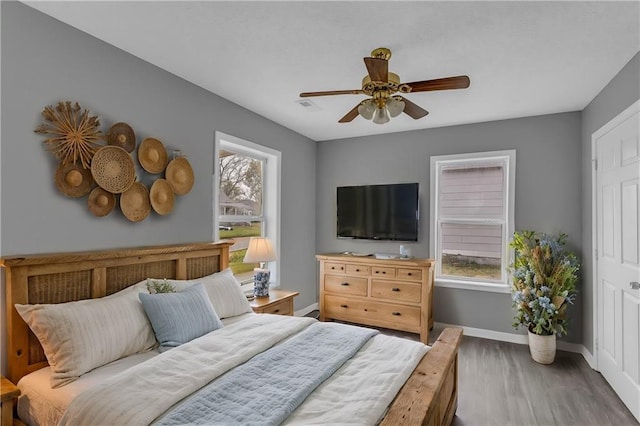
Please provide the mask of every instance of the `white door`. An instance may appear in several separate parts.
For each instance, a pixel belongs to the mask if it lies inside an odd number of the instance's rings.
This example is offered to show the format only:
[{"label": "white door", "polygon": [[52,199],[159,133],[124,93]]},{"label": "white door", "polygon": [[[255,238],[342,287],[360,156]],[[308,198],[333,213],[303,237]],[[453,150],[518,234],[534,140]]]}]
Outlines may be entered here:
[{"label": "white door", "polygon": [[638,108],[639,102],[594,134],[594,145],[596,156],[596,184],[597,270],[598,339],[596,347],[598,368],[602,374],[636,418],[640,420],[640,290],[640,240],[640,141],[639,132],[640,124]]}]

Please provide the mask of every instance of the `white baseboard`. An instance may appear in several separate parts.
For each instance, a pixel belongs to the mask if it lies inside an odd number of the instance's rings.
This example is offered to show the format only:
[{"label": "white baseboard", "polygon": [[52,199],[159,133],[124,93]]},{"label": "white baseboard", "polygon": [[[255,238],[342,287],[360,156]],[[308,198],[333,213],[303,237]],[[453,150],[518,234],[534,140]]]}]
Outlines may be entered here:
[{"label": "white baseboard", "polygon": [[[523,334],[508,333],[476,328],[435,322],[434,326],[445,328],[446,327],[463,328],[464,335],[482,338],[519,344],[528,344],[528,339],[527,335]],[[559,340],[557,343],[557,349],[560,350],[581,354],[590,367],[593,369],[595,364],[593,361],[593,355],[588,351],[584,345],[567,342]]]},{"label": "white baseboard", "polygon": [[596,370],[593,355],[587,349],[584,345],[560,341],[557,341],[557,348],[560,350],[577,353],[581,354],[587,363],[592,369]]},{"label": "white baseboard", "polygon": [[319,309],[318,303],[313,304],[294,312],[294,316],[304,316],[313,311]]}]

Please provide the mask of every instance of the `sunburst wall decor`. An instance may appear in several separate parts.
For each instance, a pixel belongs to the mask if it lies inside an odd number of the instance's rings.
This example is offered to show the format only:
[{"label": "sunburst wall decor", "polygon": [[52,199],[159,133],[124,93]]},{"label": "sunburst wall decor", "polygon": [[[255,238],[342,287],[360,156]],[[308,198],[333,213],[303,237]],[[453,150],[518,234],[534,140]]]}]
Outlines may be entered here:
[{"label": "sunburst wall decor", "polygon": [[55,106],[46,106],[41,114],[48,123],[43,123],[36,128],[34,132],[50,135],[45,141],[48,150],[64,164],[75,163],[79,161],[84,169],[90,169],[92,156],[102,146],[97,142],[103,138],[100,129],[100,122],[97,116],[89,116],[89,110],[82,110],[77,101],[74,106],[70,101],[60,102]]}]

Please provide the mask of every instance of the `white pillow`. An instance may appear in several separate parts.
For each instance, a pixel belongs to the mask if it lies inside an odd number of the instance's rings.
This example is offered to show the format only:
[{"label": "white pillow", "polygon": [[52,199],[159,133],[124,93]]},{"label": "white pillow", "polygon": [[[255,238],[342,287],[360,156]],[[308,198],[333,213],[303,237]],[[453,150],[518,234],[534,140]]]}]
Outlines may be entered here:
[{"label": "white pillow", "polygon": [[[189,280],[183,280],[167,279],[166,281],[172,284],[176,292],[180,292],[197,283],[202,283],[207,293],[214,308],[220,319],[231,317],[247,313],[252,311],[250,304],[241,288],[240,284],[229,267],[223,271],[217,272],[211,275],[200,278]],[[146,280],[138,284],[146,283]]]},{"label": "white pillow", "polygon": [[221,319],[235,316],[250,312],[252,312],[251,306],[240,285],[230,268],[201,278],[190,280],[193,283],[202,283],[210,299],[215,311]]},{"label": "white pillow", "polygon": [[43,348],[51,369],[51,387],[56,388],[72,382],[86,372],[128,355],[148,351],[156,345],[155,335],[142,306],[138,299],[138,293],[147,290],[138,284],[106,297],[58,304],[15,305],[16,309],[37,337]]}]

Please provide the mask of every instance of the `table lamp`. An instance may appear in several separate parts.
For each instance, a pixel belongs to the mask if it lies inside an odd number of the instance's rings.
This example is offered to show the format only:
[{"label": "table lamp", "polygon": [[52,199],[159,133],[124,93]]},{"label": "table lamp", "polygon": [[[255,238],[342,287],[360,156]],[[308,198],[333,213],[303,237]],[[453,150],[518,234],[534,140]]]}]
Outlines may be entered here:
[{"label": "table lamp", "polygon": [[259,263],[259,268],[254,268],[254,295],[257,297],[269,296],[269,289],[270,271],[264,267],[266,262],[277,260],[276,254],[274,249],[268,238],[264,237],[250,237],[249,244],[243,262],[246,263]]}]

